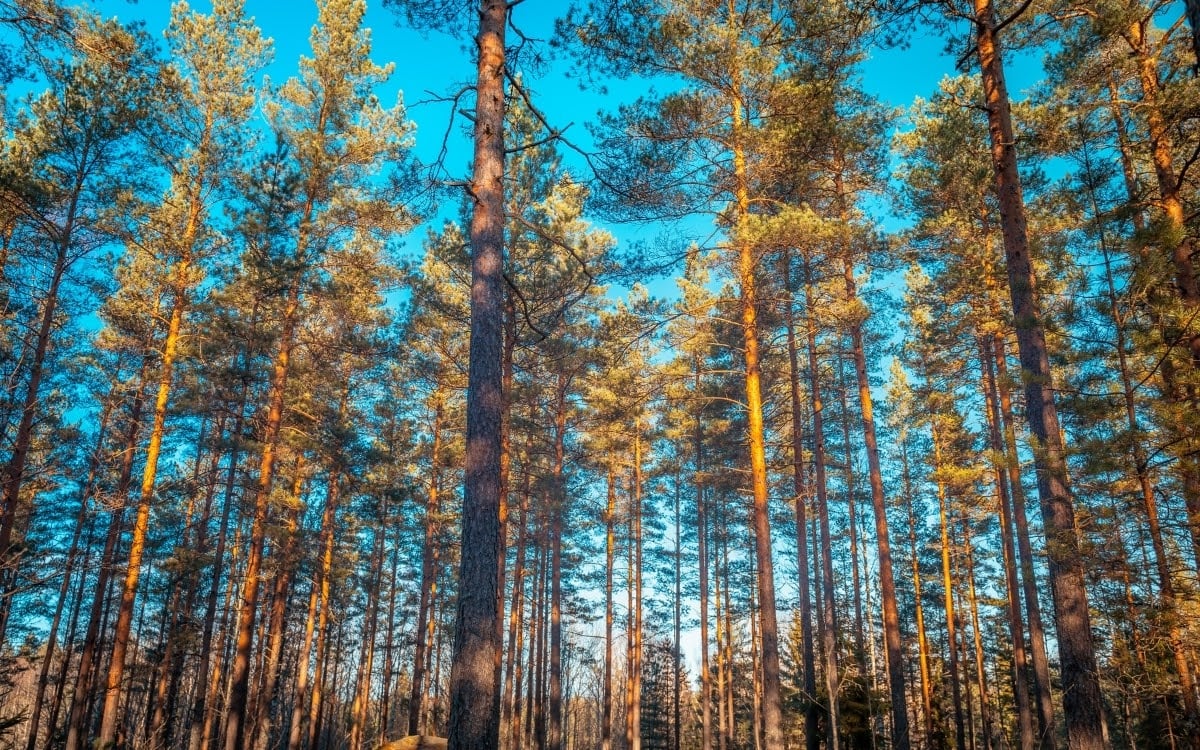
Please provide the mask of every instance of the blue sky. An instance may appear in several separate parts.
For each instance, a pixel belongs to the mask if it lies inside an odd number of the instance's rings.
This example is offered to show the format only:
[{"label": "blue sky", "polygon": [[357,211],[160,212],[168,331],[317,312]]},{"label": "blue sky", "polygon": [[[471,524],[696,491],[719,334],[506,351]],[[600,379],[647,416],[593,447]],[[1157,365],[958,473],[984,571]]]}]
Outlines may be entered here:
[{"label": "blue sky", "polygon": [[[393,101],[397,92],[402,91],[410,118],[417,124],[416,154],[425,161],[436,157],[448,124],[450,105],[433,100],[470,81],[474,72],[465,41],[437,32],[424,33],[399,26],[400,17],[383,6],[382,0],[368,0],[367,26],[371,28],[376,62],[396,64],[393,78],[380,94],[381,101]],[[936,33],[917,29],[907,48],[874,49],[862,70],[863,86],[882,101],[896,107],[907,107],[916,96],[930,96],[942,77],[953,72],[954,60],[943,52],[944,42]],[[563,71],[569,66],[551,64],[540,76],[524,73],[537,96],[536,101],[554,124],[561,128],[571,125],[566,135],[585,147],[588,142],[586,126],[599,109],[609,109],[645,90],[638,82],[610,85],[608,94],[583,89]],[[295,73],[298,59],[309,51],[309,33],[317,18],[316,3],[302,0],[246,0],[247,11],[274,42],[275,58],[267,73],[273,82],[282,82]],[[126,19],[143,18],[151,34],[160,35],[170,17],[170,0],[95,0],[102,13]],[[565,4],[551,0],[526,0],[516,8],[515,21],[529,38],[545,40],[550,36],[554,17]],[[466,176],[471,151],[461,121],[450,134],[447,168],[454,176]],[[1017,92],[1034,83],[1041,70],[1036,60],[1012,60],[1012,89]],[[622,242],[653,237],[657,230],[652,227],[609,227]],[[710,231],[706,222],[692,222],[686,231],[704,235]],[[193,0],[193,7],[204,12],[211,8],[209,0]],[[581,169],[581,160],[567,153],[566,162]],[[885,226],[896,225],[891,217],[879,216]],[[441,215],[454,216],[453,207]]]}]

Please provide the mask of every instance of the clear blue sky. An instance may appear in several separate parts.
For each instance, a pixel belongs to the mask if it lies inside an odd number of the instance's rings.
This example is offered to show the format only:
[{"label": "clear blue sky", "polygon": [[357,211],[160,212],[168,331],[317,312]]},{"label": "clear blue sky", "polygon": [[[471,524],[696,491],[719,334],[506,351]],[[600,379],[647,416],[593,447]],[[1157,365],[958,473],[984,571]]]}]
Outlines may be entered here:
[{"label": "clear blue sky", "polygon": [[[383,7],[382,0],[368,0],[367,26],[372,29],[375,61],[395,63],[395,71],[387,89],[379,93],[383,101],[394,101],[395,91],[403,91],[410,118],[417,122],[417,156],[430,160],[437,154],[448,123],[449,105],[430,101],[471,80],[474,71],[465,42],[437,32],[421,33],[398,26],[399,16]],[[954,61],[943,53],[943,39],[918,32],[907,49],[875,49],[863,69],[863,86],[882,101],[901,108],[910,104],[916,96],[930,96],[941,78],[952,71]],[[537,102],[558,128],[573,124],[566,134],[583,145],[588,143],[586,124],[599,109],[608,109],[642,91],[635,83],[612,86],[608,95],[581,90],[579,83],[566,77],[563,67],[551,65],[539,78],[524,73],[537,95]],[[267,73],[273,81],[280,82],[295,74],[298,58],[309,52],[308,35],[317,15],[315,3],[302,0],[247,0],[247,10],[275,44],[275,60]],[[151,34],[160,35],[170,15],[171,0],[95,0],[102,13],[126,19],[143,18]],[[565,4],[551,0],[526,0],[515,10],[515,20],[527,37],[548,39],[555,16]],[[451,134],[448,170],[466,175],[470,152],[465,135],[458,127]],[[1017,60],[1013,66],[1012,89],[1017,92],[1033,83],[1041,71],[1035,60]],[[204,12],[211,7],[208,0],[193,0],[192,6]],[[618,228],[616,232],[622,239],[631,236],[631,228]],[[633,233],[645,237],[648,229]]]}]

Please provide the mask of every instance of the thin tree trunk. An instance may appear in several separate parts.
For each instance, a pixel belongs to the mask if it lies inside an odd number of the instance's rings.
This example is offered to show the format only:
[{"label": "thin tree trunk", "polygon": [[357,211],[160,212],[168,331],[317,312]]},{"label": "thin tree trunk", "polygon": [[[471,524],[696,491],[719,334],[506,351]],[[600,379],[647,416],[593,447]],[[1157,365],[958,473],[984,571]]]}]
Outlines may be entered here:
[{"label": "thin tree trunk", "polygon": [[947,634],[949,679],[951,690],[956,739],[955,748],[963,750],[967,747],[966,738],[956,630],[957,623],[954,600],[954,572],[950,532],[950,509],[942,473],[945,468],[941,455],[941,443],[936,426],[933,430],[934,466],[939,506],[939,517],[941,540],[942,577]]},{"label": "thin tree trunk", "polygon": [[794,295],[791,282],[791,254],[785,251],[781,265],[784,287],[788,296],[785,306],[786,337],[789,361],[789,388],[792,416],[792,465],[797,551],[799,610],[801,641],[803,700],[805,708],[805,738],[807,750],[819,750],[820,740],[812,625],[812,601],[809,571],[807,504],[809,495],[805,473],[800,385],[801,374],[795,328]]},{"label": "thin tree trunk", "polygon": [[992,350],[996,367],[996,382],[1004,433],[1004,443],[1008,482],[1020,562],[1021,576],[1031,647],[1030,652],[1034,678],[1034,696],[1038,711],[1039,727],[1039,745],[1042,750],[1051,750],[1055,741],[1053,700],[1044,625],[1042,621],[1037,578],[1034,568],[1034,559],[1018,456],[1010,389],[1008,384],[1007,361],[1003,336],[995,335],[992,341]]},{"label": "thin tree trunk", "polygon": [[815,309],[813,301],[811,271],[806,261],[805,297],[807,313],[807,339],[810,399],[813,424],[813,456],[820,536],[821,575],[824,601],[821,615],[826,687],[829,704],[827,728],[827,741],[829,750],[838,750],[838,696],[840,684],[836,639],[837,630],[835,592],[832,558],[832,548],[828,506],[823,403],[821,395],[819,366],[817,356]]},{"label": "thin tree trunk", "polygon": [[914,497],[908,452],[907,432],[903,430],[900,438],[901,444],[902,475],[909,522],[908,537],[911,560],[914,595],[914,611],[918,650],[923,720],[926,746],[941,747],[945,745],[939,728],[935,723],[929,656],[929,647],[925,624],[919,549],[917,543],[917,519],[913,507]]},{"label": "thin tree trunk", "polygon": [[[700,690],[701,728],[701,750],[712,750],[712,691],[709,646],[709,574],[707,504],[704,479],[704,443],[703,408],[697,408],[693,436],[694,445],[696,506],[697,510],[697,543],[698,547],[697,572],[699,580],[699,617],[701,660]],[[698,399],[701,395],[701,365],[698,355],[694,360],[694,391]],[[610,750],[606,746],[601,750]]]},{"label": "thin tree trunk", "polygon": [[851,437],[851,423],[844,369],[845,352],[839,345],[838,360],[838,395],[840,402],[840,422],[842,430],[845,463],[844,472],[846,491],[847,519],[846,523],[849,539],[849,552],[851,575],[850,583],[853,614],[854,658],[863,674],[868,671],[865,635],[863,603],[862,558],[859,533],[858,506],[856,498],[857,483],[854,468],[854,449]]},{"label": "thin tree trunk", "polygon": [[[336,538],[335,534],[336,512],[340,488],[341,474],[339,470],[330,478],[322,524],[321,545],[321,567],[317,577],[320,590],[318,609],[317,640],[311,694],[308,700],[308,722],[306,742],[301,746],[295,709],[293,710],[292,729],[289,741],[289,750],[305,747],[315,750],[319,736],[319,725],[323,701],[323,694],[329,650],[328,645],[329,638],[331,585]],[[303,707],[303,700],[298,700],[297,704]]]},{"label": "thin tree trunk", "polygon": [[[529,540],[529,506],[531,475],[527,469],[523,476],[523,485],[521,499],[521,521],[513,580],[513,601],[511,606],[509,626],[509,648],[507,653],[506,704],[508,719],[508,737],[510,750],[521,750],[523,737],[521,729],[521,691],[524,677],[522,656],[524,649],[525,631],[524,606],[525,565]],[[536,558],[534,562],[536,572]]]},{"label": "thin tree trunk", "polygon": [[0,499],[0,642],[4,642],[11,608],[21,547],[13,544],[17,514],[26,467],[33,441],[34,425],[40,401],[40,389],[46,361],[51,345],[51,338],[61,285],[68,263],[68,255],[81,183],[80,181],[71,200],[57,246],[49,285],[43,301],[18,427],[9,460],[4,466]]},{"label": "thin tree trunk", "polygon": [[232,429],[229,433],[231,446],[222,503],[222,514],[213,553],[212,573],[206,600],[204,621],[199,646],[200,661],[196,669],[198,683],[195,689],[188,722],[188,750],[199,750],[208,744],[203,742],[206,727],[211,721],[210,714],[217,684],[217,666],[210,677],[210,663],[212,659],[214,627],[222,578],[221,574],[233,504],[233,498],[239,461],[239,445],[242,435],[249,392],[249,378],[244,378]]},{"label": "thin tree trunk", "polygon": [[607,471],[606,480],[607,494],[605,516],[605,634],[600,739],[601,750],[611,750],[612,742],[613,689],[613,636],[614,614],[613,588],[615,555],[615,535],[614,531],[616,504],[616,494],[614,469],[611,465]]},{"label": "thin tree trunk", "polygon": [[[47,638],[44,656],[40,667],[28,724],[27,750],[37,750],[41,717],[50,669],[57,643],[59,629],[64,608],[67,602],[72,579],[80,551],[80,541],[87,526],[89,542],[93,523],[89,516],[88,510],[95,493],[99,469],[113,403],[112,395],[105,401],[97,428],[97,442],[90,455],[87,475],[75,524],[72,539],[67,551],[62,582],[60,586]],[[71,666],[65,659],[60,669],[64,672]],[[49,736],[54,736],[54,721],[50,721]],[[84,586],[81,580],[80,589]]]},{"label": "thin tree trunk", "polygon": [[[998,462],[994,465],[1005,577],[1009,634],[1013,651],[1013,689],[1018,715],[1018,731],[1022,750],[1033,750],[1035,742],[1027,685],[1027,661],[1024,638],[1024,630],[1021,616],[1020,585],[1018,580],[1009,493],[1003,466]],[[989,339],[981,338],[979,342],[981,370],[983,375],[982,389],[984,393],[990,444],[994,456],[1003,456],[1003,445],[1000,433],[1000,414],[995,391],[995,380],[992,368],[993,357],[989,351]]]},{"label": "thin tree trunk", "polygon": [[[862,321],[856,317],[850,325],[849,330],[856,373],[871,496],[874,512],[885,647],[891,701],[892,745],[895,750],[906,750],[910,747],[903,659],[898,609],[886,511],[886,499],[883,484],[872,399],[863,343]],[[848,257],[843,257],[843,270],[847,300],[854,304],[858,304],[853,268]]]},{"label": "thin tree trunk", "polygon": [[271,705],[275,698],[284,646],[284,637],[295,569],[298,563],[297,536],[299,532],[299,509],[302,503],[304,484],[307,479],[302,456],[297,456],[291,495],[294,510],[288,516],[283,548],[276,553],[278,567],[273,586],[271,612],[265,645],[266,659],[259,690],[253,705],[250,723],[252,746],[260,750],[265,750],[269,740],[271,729]]},{"label": "thin tree trunk", "polygon": [[[299,311],[301,280],[298,273],[291,281],[282,317],[281,331],[267,401],[262,440],[263,447],[260,462],[258,479],[254,492],[252,525],[249,539],[241,598],[234,660],[230,672],[231,687],[224,728],[224,750],[243,750],[245,735],[253,637],[259,604],[258,597],[270,502],[270,494],[284,410],[284,398]],[[311,216],[311,211],[305,209],[304,216]]]},{"label": "thin tree trunk", "polygon": [[965,514],[961,519],[963,531],[963,546],[965,550],[966,574],[968,586],[968,598],[972,623],[973,640],[977,685],[979,694],[980,712],[985,748],[991,748],[993,733],[993,723],[991,717],[985,667],[978,607],[978,599],[976,594],[974,558],[970,527]]},{"label": "thin tree trunk", "polygon": [[433,599],[438,574],[440,551],[440,541],[437,537],[440,524],[440,479],[441,437],[444,402],[440,382],[435,396],[430,463],[430,482],[425,517],[424,540],[422,554],[421,585],[413,663],[413,671],[408,721],[408,735],[420,735],[420,723],[426,704],[426,663],[429,636],[432,626]]},{"label": "thin tree trunk", "polygon": [[67,750],[79,750],[87,744],[88,704],[92,697],[92,684],[100,664],[98,657],[100,650],[101,628],[107,620],[106,606],[109,599],[107,593],[115,564],[117,551],[123,529],[127,498],[131,482],[138,435],[141,425],[141,414],[144,404],[144,391],[149,365],[149,357],[143,360],[133,395],[119,478],[114,496],[120,504],[112,513],[104,547],[78,671],[70,707],[66,745]]},{"label": "thin tree trunk", "polygon": [[562,539],[566,497],[565,460],[567,376],[558,374],[555,396],[553,466],[552,470],[551,529],[550,537],[551,551],[551,575],[549,681],[548,750],[562,750],[563,744],[562,621]]}]

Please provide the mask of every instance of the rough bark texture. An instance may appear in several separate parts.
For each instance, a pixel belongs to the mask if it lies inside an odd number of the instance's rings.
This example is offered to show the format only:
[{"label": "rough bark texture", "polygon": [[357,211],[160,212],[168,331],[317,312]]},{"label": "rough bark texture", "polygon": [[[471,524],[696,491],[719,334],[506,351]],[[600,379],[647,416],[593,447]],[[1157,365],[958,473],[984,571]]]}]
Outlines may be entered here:
[{"label": "rough bark texture", "polygon": [[1047,548],[1047,555],[1059,645],[1064,706],[1071,750],[1097,750],[1108,747],[1083,569],[1059,423],[1055,405],[1054,388],[1036,290],[1008,96],[999,46],[995,32],[995,12],[990,0],[975,0],[979,53],[1009,283],[1025,390],[1027,418],[1035,444],[1034,454]]},{"label": "rough bark texture", "polygon": [[490,750],[499,744],[499,691],[495,683],[495,662],[498,657],[497,603],[502,396],[504,188],[504,42],[508,5],[501,0],[483,0],[480,7],[472,192],[474,201],[469,233],[472,253],[471,332],[469,355],[464,499],[462,513],[462,554],[459,577],[459,596],[450,684],[449,750]]}]

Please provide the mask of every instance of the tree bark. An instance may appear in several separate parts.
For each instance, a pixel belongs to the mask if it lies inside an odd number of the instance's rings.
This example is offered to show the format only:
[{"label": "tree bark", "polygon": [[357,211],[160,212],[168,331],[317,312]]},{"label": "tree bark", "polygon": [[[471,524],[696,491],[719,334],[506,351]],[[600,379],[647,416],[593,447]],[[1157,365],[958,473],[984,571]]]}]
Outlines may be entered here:
[{"label": "tree bark", "polygon": [[1108,744],[1081,554],[1055,399],[1054,388],[1028,239],[1026,219],[1009,101],[992,0],[974,0],[978,52],[982,76],[1009,284],[1025,388],[1027,418],[1033,439],[1052,593],[1055,606],[1065,713],[1071,750],[1104,750]]},{"label": "tree bark", "polygon": [[450,687],[449,750],[490,750],[499,744],[499,691],[495,683],[495,665],[499,655],[496,588],[498,583],[501,432],[503,405],[502,369],[504,201],[504,96],[505,38],[508,4],[502,0],[482,0],[480,5],[472,189],[474,201],[469,233],[472,252],[471,325],[468,381],[465,474],[459,592]]}]

